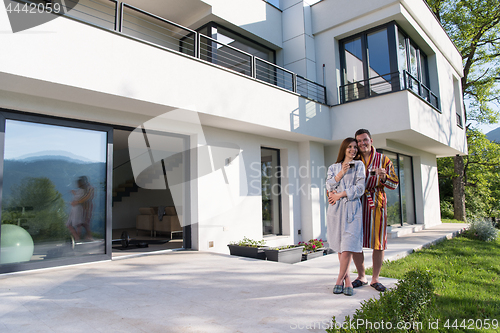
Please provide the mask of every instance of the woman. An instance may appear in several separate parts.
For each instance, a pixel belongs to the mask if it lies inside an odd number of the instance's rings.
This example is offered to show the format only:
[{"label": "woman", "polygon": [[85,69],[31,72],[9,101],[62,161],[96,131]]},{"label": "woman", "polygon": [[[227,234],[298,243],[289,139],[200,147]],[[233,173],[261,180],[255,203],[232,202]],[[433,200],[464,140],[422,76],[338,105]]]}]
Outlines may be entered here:
[{"label": "woman", "polygon": [[80,240],[80,230],[82,226],[86,231],[86,240],[93,240],[91,232],[90,222],[92,217],[94,189],[90,184],[86,176],[80,176],[77,181],[77,189],[70,192],[73,194],[73,200],[71,203],[72,206],[68,220],[66,224],[72,235],[75,241]]},{"label": "woman", "polygon": [[330,248],[337,252],[339,256],[340,268],[338,277],[332,293],[339,294],[343,293],[348,296],[353,296],[353,290],[352,285],[349,275],[349,268],[352,258],[353,252],[362,253],[362,208],[360,199],[365,191],[365,167],[363,163],[359,158],[357,143],[354,138],[347,138],[342,142],[338,155],[337,162],[329,167],[326,182],[326,188],[328,192],[329,202],[327,214],[327,237]]}]

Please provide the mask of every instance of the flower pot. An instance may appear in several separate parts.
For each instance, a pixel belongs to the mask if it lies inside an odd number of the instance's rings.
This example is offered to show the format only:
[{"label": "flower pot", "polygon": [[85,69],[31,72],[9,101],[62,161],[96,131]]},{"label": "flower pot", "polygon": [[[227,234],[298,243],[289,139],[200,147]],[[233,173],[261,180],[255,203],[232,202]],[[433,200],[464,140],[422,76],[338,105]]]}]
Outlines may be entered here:
[{"label": "flower pot", "polygon": [[320,257],[324,255],[324,251],[323,249],[319,249],[319,250],[315,252],[303,253],[302,256],[302,261],[309,260],[315,258]]},{"label": "flower pot", "polygon": [[300,262],[302,257],[302,253],[304,246],[295,247],[284,249],[265,249],[267,260],[271,261],[287,263],[294,264],[292,263]]},{"label": "flower pot", "polygon": [[266,259],[266,254],[264,250],[264,249],[268,247],[257,247],[241,246],[232,244],[228,244],[229,250],[230,250],[230,254],[233,255],[252,258],[259,259]]}]

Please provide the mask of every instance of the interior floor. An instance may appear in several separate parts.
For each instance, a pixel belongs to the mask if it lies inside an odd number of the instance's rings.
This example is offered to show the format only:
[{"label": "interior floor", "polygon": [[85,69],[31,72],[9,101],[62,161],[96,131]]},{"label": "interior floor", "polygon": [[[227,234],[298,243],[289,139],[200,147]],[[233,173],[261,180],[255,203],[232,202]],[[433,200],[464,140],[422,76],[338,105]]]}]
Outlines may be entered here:
[{"label": "interior floor", "polygon": [[[113,243],[112,246],[112,258],[133,254],[144,253],[173,249],[179,249],[183,247],[182,233],[173,233],[170,239],[170,234],[164,233],[158,233],[152,236],[150,232],[140,230],[138,231],[134,228],[127,228],[125,229],[113,229],[112,234]],[[124,231],[128,233],[129,239],[128,246],[122,246],[125,244],[121,242],[121,237]],[[147,247],[143,247],[147,245]]]}]

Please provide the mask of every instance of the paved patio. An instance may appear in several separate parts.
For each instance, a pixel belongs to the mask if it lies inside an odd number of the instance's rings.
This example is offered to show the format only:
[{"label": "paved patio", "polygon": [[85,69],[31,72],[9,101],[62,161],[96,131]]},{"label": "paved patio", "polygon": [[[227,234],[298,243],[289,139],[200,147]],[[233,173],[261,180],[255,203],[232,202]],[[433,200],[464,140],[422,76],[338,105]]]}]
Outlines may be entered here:
[{"label": "paved patio", "polygon": [[[356,288],[354,296],[334,295],[332,291],[338,269],[338,256],[334,254],[291,265],[206,252],[188,251],[172,251],[155,254],[141,255],[124,259],[19,273],[0,275],[0,332],[148,332],[228,332],[323,332],[334,314],[341,321],[345,315],[352,314],[362,301],[378,296],[378,292],[369,286]],[[396,259],[446,237],[450,238],[462,231],[466,224],[442,224],[434,227],[390,239],[385,259]],[[393,287],[396,280],[383,277],[382,282],[389,287]],[[370,250],[366,254],[367,267],[371,264]]]}]

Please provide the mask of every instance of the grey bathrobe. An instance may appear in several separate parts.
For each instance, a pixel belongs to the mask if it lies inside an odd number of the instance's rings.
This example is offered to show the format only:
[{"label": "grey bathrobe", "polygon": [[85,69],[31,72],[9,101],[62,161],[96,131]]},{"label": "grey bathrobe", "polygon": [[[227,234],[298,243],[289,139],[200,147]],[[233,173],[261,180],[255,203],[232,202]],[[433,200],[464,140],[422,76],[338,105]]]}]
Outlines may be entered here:
[{"label": "grey bathrobe", "polygon": [[328,204],[327,217],[327,239],[330,248],[339,253],[344,251],[357,252],[362,252],[362,237],[363,233],[362,226],[362,211],[361,198],[365,190],[365,167],[362,161],[356,160],[354,168],[349,169],[342,179],[338,182],[335,181],[335,177],[341,170],[341,163],[337,163],[330,166],[327,173],[326,188],[329,192],[334,190],[338,193],[346,191],[347,197],[343,197],[333,205]]}]

